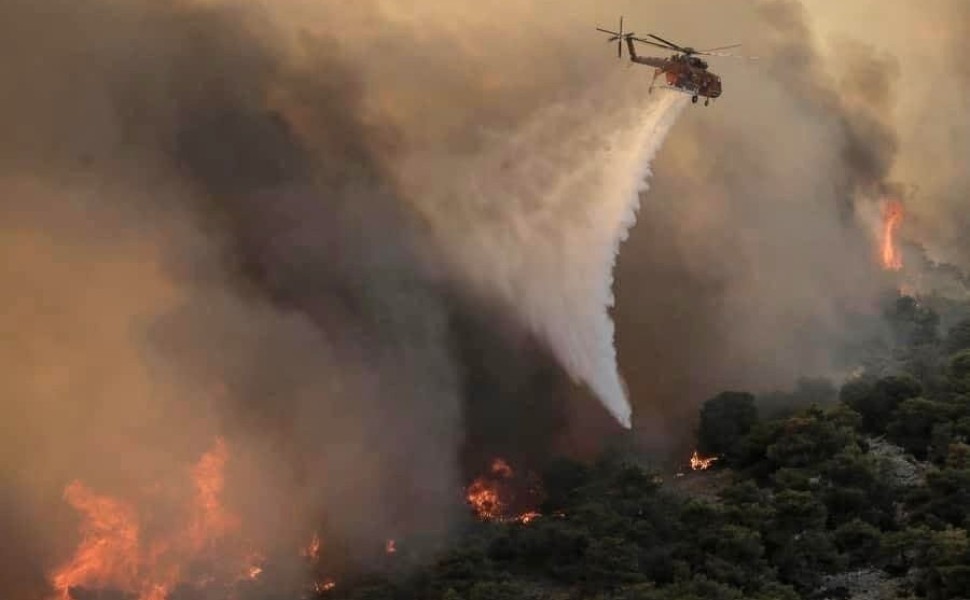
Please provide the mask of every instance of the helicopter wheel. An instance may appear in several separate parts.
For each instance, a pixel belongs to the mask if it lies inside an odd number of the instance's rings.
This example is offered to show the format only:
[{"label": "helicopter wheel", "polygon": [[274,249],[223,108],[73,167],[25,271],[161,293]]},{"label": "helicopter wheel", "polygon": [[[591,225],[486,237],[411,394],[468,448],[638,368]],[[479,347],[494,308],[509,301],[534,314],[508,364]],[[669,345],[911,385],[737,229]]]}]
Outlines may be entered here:
[{"label": "helicopter wheel", "polygon": [[698,101],[698,97],[699,96],[695,95],[693,96],[692,97],[692,103],[696,104]]}]

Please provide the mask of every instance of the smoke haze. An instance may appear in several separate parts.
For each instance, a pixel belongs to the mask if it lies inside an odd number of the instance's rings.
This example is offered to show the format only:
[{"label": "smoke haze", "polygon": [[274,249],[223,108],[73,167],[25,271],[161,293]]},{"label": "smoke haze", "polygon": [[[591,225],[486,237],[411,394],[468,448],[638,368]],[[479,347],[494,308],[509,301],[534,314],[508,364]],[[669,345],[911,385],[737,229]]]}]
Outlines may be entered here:
[{"label": "smoke haze", "polygon": [[[970,268],[966,234],[967,138],[966,6],[961,0],[822,2],[728,0],[698,11],[679,2],[510,2],[497,12],[472,2],[275,2],[98,0],[91,2],[0,0],[0,199],[2,400],[0,404],[0,535],[5,536],[0,584],[16,600],[43,597],[47,573],[73,549],[76,517],[63,501],[64,486],[77,479],[104,493],[132,496],[151,483],[176,483],[219,434],[227,438],[231,454],[230,498],[263,548],[286,553],[317,529],[344,543],[347,562],[366,561],[390,538],[414,539],[420,555],[442,540],[459,512],[465,466],[494,451],[529,457],[596,444],[617,429],[595,398],[623,423],[631,416],[638,442],[658,450],[678,447],[699,401],[725,387],[783,388],[802,375],[837,375],[853,366],[837,352],[867,328],[881,292],[897,283],[877,267],[870,220],[879,196],[919,185],[902,232],[939,260]],[[645,95],[650,71],[618,61],[592,28],[611,27],[621,12],[632,27],[703,48],[740,41],[761,62],[710,61],[725,83],[725,97],[704,110],[666,92]],[[614,357],[611,273],[616,243],[631,225],[642,177],[653,172],[636,223],[617,256]],[[870,31],[853,25],[868,5],[887,17]],[[901,52],[898,39],[913,33],[924,45]]]}]

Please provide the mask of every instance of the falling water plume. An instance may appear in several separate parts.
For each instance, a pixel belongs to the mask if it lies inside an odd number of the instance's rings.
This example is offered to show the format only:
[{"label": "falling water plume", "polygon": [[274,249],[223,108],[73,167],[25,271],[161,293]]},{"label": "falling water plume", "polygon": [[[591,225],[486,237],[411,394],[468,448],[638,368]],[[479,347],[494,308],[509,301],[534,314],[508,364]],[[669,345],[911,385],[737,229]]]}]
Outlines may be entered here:
[{"label": "falling water plume", "polygon": [[646,191],[651,162],[687,101],[683,96],[666,93],[648,95],[644,83],[621,77],[581,97],[546,108],[517,133],[494,136],[483,153],[455,160],[449,198],[462,197],[462,202],[448,202],[443,197],[426,211],[445,247],[450,249],[456,272],[481,292],[508,304],[531,331],[544,341],[573,378],[586,384],[622,426],[631,427],[631,407],[617,366],[613,326],[608,310],[614,304],[612,272],[619,247],[636,218],[640,193]]}]

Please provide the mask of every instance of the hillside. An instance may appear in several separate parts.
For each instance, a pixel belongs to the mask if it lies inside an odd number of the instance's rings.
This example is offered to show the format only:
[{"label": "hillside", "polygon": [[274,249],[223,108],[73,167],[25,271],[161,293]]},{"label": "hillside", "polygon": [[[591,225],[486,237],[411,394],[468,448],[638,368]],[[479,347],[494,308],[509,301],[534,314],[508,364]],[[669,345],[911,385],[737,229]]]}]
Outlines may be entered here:
[{"label": "hillside", "polygon": [[342,582],[321,597],[351,599],[508,600],[782,600],[804,598],[925,598],[940,600],[970,597],[970,336],[970,319],[942,329],[935,311],[904,295],[886,312],[893,342],[856,377],[844,383],[830,402],[801,405],[793,395],[786,406],[765,408],[765,399],[741,392],[725,392],[703,404],[697,441],[700,451],[720,457],[709,471],[665,479],[641,466],[635,457],[613,455],[591,465],[563,461],[549,465],[541,477],[544,499],[538,509],[542,516],[524,520],[487,520],[470,523],[455,543],[433,566],[420,571]]}]

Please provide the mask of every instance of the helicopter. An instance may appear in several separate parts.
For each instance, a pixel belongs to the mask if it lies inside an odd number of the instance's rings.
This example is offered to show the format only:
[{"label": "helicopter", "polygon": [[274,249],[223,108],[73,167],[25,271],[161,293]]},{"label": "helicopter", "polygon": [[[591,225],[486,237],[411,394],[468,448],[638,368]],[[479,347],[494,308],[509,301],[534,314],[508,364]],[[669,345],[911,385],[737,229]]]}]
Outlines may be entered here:
[{"label": "helicopter", "polygon": [[[652,40],[636,37],[633,32],[623,33],[623,17],[620,16],[619,31],[612,31],[596,27],[597,31],[610,34],[609,42],[617,41],[617,57],[622,58],[622,43],[626,42],[631,62],[656,67],[649,90],[652,94],[658,76],[664,73],[667,88],[690,94],[692,102],[696,104],[700,97],[705,97],[704,106],[709,105],[711,99],[716,99],[722,95],[721,77],[708,70],[708,63],[697,56],[709,56],[757,59],[756,57],[743,57],[719,51],[740,47],[740,43],[703,50],[679,45],[653,34],[647,34]],[[675,52],[671,57],[665,58],[638,55],[634,42],[639,42]]]}]

